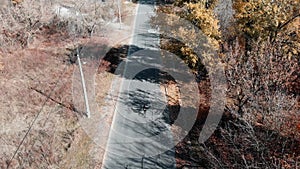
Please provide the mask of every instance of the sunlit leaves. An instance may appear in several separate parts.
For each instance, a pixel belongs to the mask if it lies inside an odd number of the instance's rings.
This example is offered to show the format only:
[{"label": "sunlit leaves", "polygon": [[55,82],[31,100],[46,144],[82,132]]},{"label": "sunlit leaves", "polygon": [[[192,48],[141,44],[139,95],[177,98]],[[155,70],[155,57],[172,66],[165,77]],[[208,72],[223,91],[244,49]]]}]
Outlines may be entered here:
[{"label": "sunlit leaves", "polygon": [[188,11],[188,12],[185,17],[201,29],[203,33],[211,38],[218,39],[220,39],[220,33],[219,28],[218,21],[215,16],[213,12],[213,10],[205,8],[205,6],[201,3],[190,3],[186,4]]},{"label": "sunlit leaves", "polygon": [[283,25],[299,13],[300,6],[299,0],[234,0],[233,6],[236,12],[234,16],[236,20],[239,30],[246,34],[248,36],[255,39],[260,38],[275,38],[276,34],[282,30],[287,29]]}]

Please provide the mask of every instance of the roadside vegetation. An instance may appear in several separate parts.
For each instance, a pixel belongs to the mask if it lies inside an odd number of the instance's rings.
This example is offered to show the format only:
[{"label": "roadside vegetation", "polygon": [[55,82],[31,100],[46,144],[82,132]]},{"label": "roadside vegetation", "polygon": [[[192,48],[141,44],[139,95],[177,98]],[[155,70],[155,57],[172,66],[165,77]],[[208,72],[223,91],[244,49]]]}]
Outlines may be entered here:
[{"label": "roadside vegetation", "polygon": [[[107,23],[117,24],[118,10],[116,2],[107,2],[84,0],[11,0],[2,0],[0,4],[0,20],[1,24],[0,31],[0,115],[0,168],[100,168],[103,152],[103,147],[99,147],[80,125],[79,121],[84,118],[74,104],[72,83],[74,72],[77,68],[76,59],[74,61],[74,52],[79,45],[92,49],[100,56],[106,50],[101,47],[110,45],[118,40],[113,36],[123,37],[127,36],[127,31],[123,30],[123,34],[115,28],[108,27]],[[99,71],[95,79],[99,85],[97,89],[97,103],[103,105],[106,94],[112,80],[112,76]],[[121,13],[125,22],[125,16],[133,10],[134,6],[124,5]],[[95,59],[81,58],[86,63],[83,67],[87,69],[88,65],[94,65]],[[128,25],[132,23],[123,23]]]},{"label": "roadside vegetation", "polygon": [[[300,69],[300,1],[272,0],[245,1],[241,0],[226,1],[208,0],[192,1],[176,0],[172,3],[166,4],[162,1],[158,11],[174,15],[189,21],[200,30],[207,37],[207,44],[217,52],[218,58],[210,57],[213,55],[202,54],[202,60],[200,60],[193,50],[193,44],[186,44],[165,36],[163,31],[161,43],[162,49],[170,51],[183,59],[195,73],[196,77],[200,78],[199,85],[200,94],[206,95],[206,99],[200,98],[200,104],[198,116],[196,123],[186,139],[177,145],[177,162],[179,167],[228,168],[296,168],[300,166],[300,113],[300,79],[299,75]],[[197,141],[209,109],[202,101],[209,102],[209,93],[210,87],[209,70],[203,65],[213,65],[215,59],[220,60],[224,66],[227,83],[226,94],[227,92],[226,104],[223,117],[217,130],[203,145]],[[177,28],[173,33],[189,42],[199,37],[193,29],[181,29]],[[174,22],[160,18],[161,22],[172,26]]]},{"label": "roadside vegetation", "polygon": [[[179,17],[189,21],[205,35],[207,40],[205,45],[217,52],[217,57],[211,57],[212,53],[202,53],[201,61],[192,48],[199,44],[186,44],[165,35],[161,28],[161,48],[175,54],[185,61],[195,75],[200,94],[199,110],[196,122],[186,138],[176,145],[176,160],[178,168],[300,168],[300,65],[300,0],[294,0],[182,0],[176,0],[172,2],[159,2],[158,11]],[[73,104],[72,91],[72,75],[76,66],[70,55],[80,44],[84,44],[91,39],[98,45],[106,46],[110,43],[103,37],[110,36],[118,40],[128,36],[128,32],[119,34],[123,29],[110,34],[104,28],[108,22],[118,22],[119,12],[115,1],[101,2],[97,0],[63,0],[59,1],[37,0],[8,0],[7,3],[0,2],[0,80],[2,97],[0,99],[1,122],[0,145],[0,168],[100,168],[99,158],[103,153],[79,125],[79,115]],[[220,61],[225,69],[226,83],[226,104],[221,122],[212,136],[203,144],[197,141],[209,110],[211,88],[209,73],[211,69],[203,65],[214,65],[216,60]],[[106,91],[101,90],[109,88],[112,76],[106,72],[112,73],[128,52],[129,45],[113,47],[100,64],[97,82],[102,85],[98,92],[97,100],[103,107]],[[176,113],[180,108],[178,99],[180,95],[175,80],[169,77],[170,81],[165,83],[170,94],[168,97],[169,107],[173,107],[175,113],[173,121],[176,117]],[[186,41],[192,41],[200,37],[193,30],[187,29],[168,30]],[[170,21],[160,18],[161,24],[173,25]],[[126,16],[127,9],[123,9],[122,16]]]},{"label": "roadside vegetation", "polygon": [[2,27],[1,30],[0,43],[3,50],[11,47],[16,48],[22,47],[23,48],[27,47],[40,35],[51,35],[56,33],[60,33],[65,38],[88,37],[100,34],[102,30],[101,28],[115,17],[116,11],[116,4],[112,2],[108,3],[101,3],[97,1],[90,1],[82,0],[78,1],[68,0],[59,1],[29,0],[21,0],[17,1],[12,1],[12,3],[8,2],[6,6],[2,6],[0,18]]}]

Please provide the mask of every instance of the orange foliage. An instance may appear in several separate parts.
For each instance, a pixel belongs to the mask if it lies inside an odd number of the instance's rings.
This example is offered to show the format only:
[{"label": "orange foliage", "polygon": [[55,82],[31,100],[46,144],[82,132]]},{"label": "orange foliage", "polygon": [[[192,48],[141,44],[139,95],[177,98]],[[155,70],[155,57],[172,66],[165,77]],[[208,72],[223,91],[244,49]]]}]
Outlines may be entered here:
[{"label": "orange foliage", "polygon": [[15,5],[20,3],[24,0],[12,0],[12,3]]}]

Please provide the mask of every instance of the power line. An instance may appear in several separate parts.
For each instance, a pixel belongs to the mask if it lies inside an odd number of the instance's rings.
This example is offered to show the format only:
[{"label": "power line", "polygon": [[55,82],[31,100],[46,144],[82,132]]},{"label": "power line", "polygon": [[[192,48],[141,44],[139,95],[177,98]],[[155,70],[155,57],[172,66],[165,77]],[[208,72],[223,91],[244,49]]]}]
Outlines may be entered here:
[{"label": "power line", "polygon": [[8,161],[7,168],[9,168],[12,161],[14,159],[20,148],[24,142],[26,138],[30,132],[34,124],[43,110],[46,104],[50,99],[52,94],[54,93],[55,89],[58,85],[58,84],[65,73],[67,66],[66,64],[61,75],[55,83],[54,87],[52,88],[50,92],[46,98],[46,99],[42,105],[41,109],[40,109],[35,117],[32,121],[29,127],[17,148],[14,153],[10,160]]}]

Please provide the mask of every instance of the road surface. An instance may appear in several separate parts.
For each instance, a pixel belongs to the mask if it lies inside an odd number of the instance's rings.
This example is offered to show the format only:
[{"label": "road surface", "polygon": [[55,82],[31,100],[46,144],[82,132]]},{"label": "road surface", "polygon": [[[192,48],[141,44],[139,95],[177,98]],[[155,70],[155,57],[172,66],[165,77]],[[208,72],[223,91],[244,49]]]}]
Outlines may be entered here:
[{"label": "road surface", "polygon": [[119,70],[123,77],[111,128],[104,158],[102,168],[107,169],[170,169],[175,168],[175,161],[173,145],[173,140],[168,122],[168,111],[166,108],[166,96],[162,92],[159,84],[159,80],[161,63],[161,58],[159,48],[159,37],[156,28],[152,28],[149,22],[154,10],[154,5],[153,1],[140,1],[138,7],[133,34],[131,46],[126,61],[121,65]]}]

